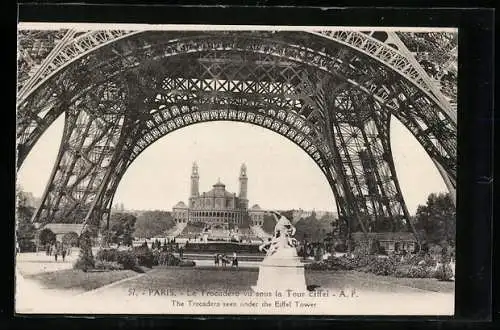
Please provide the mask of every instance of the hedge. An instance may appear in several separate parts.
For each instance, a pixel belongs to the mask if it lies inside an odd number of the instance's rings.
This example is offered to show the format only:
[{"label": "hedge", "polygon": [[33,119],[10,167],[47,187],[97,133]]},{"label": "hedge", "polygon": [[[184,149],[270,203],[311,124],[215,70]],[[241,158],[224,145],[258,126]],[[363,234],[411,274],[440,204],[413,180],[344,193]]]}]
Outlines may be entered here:
[{"label": "hedge", "polygon": [[104,270],[114,271],[115,270],[120,270],[124,269],[123,265],[117,262],[112,261],[98,260],[95,263],[95,269]]},{"label": "hedge", "polygon": [[156,251],[153,255],[153,265],[159,265],[176,266],[180,265],[180,264],[182,260],[174,255],[174,253],[161,251],[161,252]]},{"label": "hedge", "polygon": [[149,264],[145,256],[145,252],[141,251],[136,252],[127,250],[107,249],[103,249],[98,251],[96,255],[96,259],[100,261],[115,262],[123,266],[123,269],[128,269],[133,270],[138,272],[142,272],[139,266],[144,266],[148,267]]},{"label": "hedge", "polygon": [[433,271],[436,262],[426,256],[423,256],[406,259],[402,262],[397,257],[379,257],[371,255],[357,256],[350,258],[345,256],[339,257],[331,257],[325,260],[304,265],[306,269],[315,270],[327,270],[346,271],[353,270],[370,273],[378,275],[412,278],[436,278],[440,280],[447,281],[451,280],[453,276],[451,267],[447,264],[440,266],[437,271]]},{"label": "hedge", "polygon": [[442,281],[449,281],[452,279],[453,275],[451,267],[447,264],[441,264],[436,271],[434,275],[435,278]]},{"label": "hedge", "polygon": [[232,252],[240,253],[261,254],[265,254],[259,250],[259,245],[255,245],[235,243],[228,242],[220,243],[196,243],[187,242],[184,250],[186,253],[193,252],[198,252],[221,253],[234,253]]}]

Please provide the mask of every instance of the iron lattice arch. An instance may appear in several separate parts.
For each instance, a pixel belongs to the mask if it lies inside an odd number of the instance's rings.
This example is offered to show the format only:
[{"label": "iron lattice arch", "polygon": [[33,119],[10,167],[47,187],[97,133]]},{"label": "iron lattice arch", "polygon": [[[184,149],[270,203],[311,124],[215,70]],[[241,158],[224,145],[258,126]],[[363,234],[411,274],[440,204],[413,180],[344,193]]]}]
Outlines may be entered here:
[{"label": "iron lattice arch", "polygon": [[[198,32],[147,31],[126,35],[117,33],[116,38],[70,61],[57,71],[40,78],[36,76],[21,87],[18,99],[18,168],[40,136],[55,119],[64,113],[65,123],[62,141],[55,165],[41,203],[34,216],[34,222],[75,222],[96,225],[108,216],[118,184],[127,169],[140,153],[157,140],[175,130],[197,123],[222,120],[245,122],[266,128],[284,136],[306,152],[318,165],[332,188],[340,213],[352,229],[367,232],[380,230],[413,229],[400,188],[395,169],[390,144],[390,120],[395,117],[405,125],[425,149],[438,168],[450,190],[454,192],[456,181],[456,118],[430,88],[424,88],[421,80],[413,79],[357,46],[331,39],[331,34],[299,32]],[[374,38],[371,45],[387,46]],[[407,59],[406,67],[414,63]]]}]

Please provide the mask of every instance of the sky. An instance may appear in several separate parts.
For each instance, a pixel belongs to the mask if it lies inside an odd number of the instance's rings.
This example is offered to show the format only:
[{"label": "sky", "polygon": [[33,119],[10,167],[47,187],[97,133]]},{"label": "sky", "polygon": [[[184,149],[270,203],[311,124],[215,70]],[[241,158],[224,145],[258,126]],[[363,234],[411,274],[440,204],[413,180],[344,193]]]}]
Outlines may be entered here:
[{"label": "sky", "polygon": [[[228,122],[210,122],[186,127],[169,134],[151,145],[133,162],[121,180],[113,203],[123,203],[126,209],[144,210],[149,209],[160,209],[169,210],[179,201],[187,202],[189,196],[191,167],[194,161],[198,163],[200,178],[200,192],[209,191],[219,178],[225,184],[228,191],[239,193],[238,180],[241,163],[247,165],[249,205],[258,204],[265,209],[295,209],[336,211],[334,197],[326,179],[320,169],[308,155],[289,140],[267,129],[246,123]],[[391,142],[397,173],[409,212],[413,214],[419,204],[424,204],[430,192],[447,192],[445,184],[431,160],[413,136],[397,120],[393,120],[391,127]],[[25,161],[18,174],[18,182],[25,191],[31,192],[37,197],[41,197],[50,175],[60,142],[64,120],[62,115],[42,136]]]}]

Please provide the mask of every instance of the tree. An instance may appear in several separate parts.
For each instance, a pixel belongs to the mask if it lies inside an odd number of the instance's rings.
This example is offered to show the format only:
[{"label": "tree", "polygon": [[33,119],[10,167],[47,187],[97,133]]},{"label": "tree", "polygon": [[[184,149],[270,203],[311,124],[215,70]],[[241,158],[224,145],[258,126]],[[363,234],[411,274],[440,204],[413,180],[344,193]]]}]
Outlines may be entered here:
[{"label": "tree", "polygon": [[16,187],[16,218],[17,222],[16,231],[16,238],[22,251],[24,246],[27,246],[35,237],[36,229],[31,220],[35,210],[35,207],[29,203],[28,196],[20,187]]},{"label": "tree", "polygon": [[39,241],[41,245],[52,244],[56,242],[56,236],[53,231],[47,228],[45,228],[41,230],[39,234]]},{"label": "tree", "polygon": [[95,261],[92,252],[92,242],[91,238],[92,234],[88,231],[86,231],[81,234],[79,242],[80,244],[80,252],[79,257],[73,266],[75,269],[79,269],[85,272],[90,269],[95,268]]},{"label": "tree", "polygon": [[170,213],[165,211],[156,210],[154,211],[147,211],[138,216],[135,224],[134,237],[142,237],[149,238],[165,234],[165,232],[175,226],[175,222],[172,217]]},{"label": "tree", "polygon": [[110,218],[109,223],[109,229],[104,231],[104,235],[106,235],[109,243],[111,243],[127,245],[128,246],[132,244],[133,238],[133,233],[135,228],[135,224],[137,219],[133,214],[125,213],[113,213]]},{"label": "tree", "polygon": [[274,218],[274,216],[267,214],[265,214],[263,219],[263,223],[262,227],[264,231],[271,234],[274,233],[274,229],[276,225],[276,221]]},{"label": "tree", "polygon": [[428,196],[426,205],[418,205],[415,218],[415,228],[423,235],[426,242],[439,245],[450,244],[454,246],[455,242],[456,224],[456,210],[449,193],[443,193],[437,194],[433,193]]},{"label": "tree", "polygon": [[62,240],[63,244],[67,245],[76,246],[78,245],[78,234],[74,232],[69,232],[65,234],[64,234],[62,238]]},{"label": "tree", "polygon": [[321,221],[316,218],[314,211],[310,217],[300,219],[295,225],[296,229],[295,238],[298,240],[303,240],[306,238],[310,241],[322,241],[327,237],[327,233],[331,232],[331,223],[328,221]]},{"label": "tree", "polygon": [[251,224],[251,219],[249,215],[247,214],[243,217],[242,222],[239,226],[241,228],[249,228]]}]

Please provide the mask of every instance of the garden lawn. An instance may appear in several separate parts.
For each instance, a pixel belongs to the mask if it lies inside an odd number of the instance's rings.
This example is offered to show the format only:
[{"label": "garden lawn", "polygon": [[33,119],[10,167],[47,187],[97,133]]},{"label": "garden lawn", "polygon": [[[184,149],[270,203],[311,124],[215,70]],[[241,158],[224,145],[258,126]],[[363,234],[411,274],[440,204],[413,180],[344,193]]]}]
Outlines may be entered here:
[{"label": "garden lawn", "polygon": [[316,284],[325,287],[341,287],[344,285],[351,285],[355,284],[362,288],[375,291],[389,291],[397,292],[405,288],[410,288],[424,290],[434,292],[449,293],[453,293],[455,289],[455,283],[452,281],[440,281],[434,278],[399,278],[391,276],[373,275],[375,274],[355,271],[324,271],[306,270],[306,277],[308,284]]},{"label": "garden lawn", "polygon": [[[140,277],[133,279],[115,287],[124,289],[131,287],[141,290],[167,288],[178,290],[189,288],[193,290],[219,290],[242,291],[251,290],[251,286],[256,284],[258,276],[258,268],[206,267],[154,267],[152,271]],[[417,279],[397,278],[389,276],[381,276],[353,271],[325,271],[305,270],[306,285],[317,285],[322,289],[326,289],[335,292],[348,288],[354,288],[358,291],[365,292],[392,293],[416,292],[415,288],[431,292],[454,293],[454,282],[441,282],[435,279]]]},{"label": "garden lawn", "polygon": [[138,289],[161,288],[167,287],[172,289],[183,290],[187,288],[191,288],[199,290],[222,290],[241,291],[250,290],[252,285],[256,284],[258,276],[258,268],[251,268],[215,267],[211,266],[203,267],[193,267],[159,266],[154,268],[154,271],[148,273],[143,276],[132,281],[130,285]]},{"label": "garden lawn", "polygon": [[84,292],[96,289],[123,279],[132,277],[139,274],[131,270],[123,270],[99,272],[84,272],[80,270],[70,269],[63,270],[26,276],[25,278],[39,282],[45,289],[62,289],[80,291]]},{"label": "garden lawn", "polygon": [[[148,271],[145,275],[124,283],[127,287],[131,285],[138,288],[165,287],[173,288],[213,289],[249,290],[257,281],[258,269],[245,269],[205,267],[154,267],[152,271]],[[454,282],[441,282],[436,279],[398,278],[390,276],[382,276],[354,271],[324,271],[306,270],[306,281],[308,285],[318,285],[324,289],[341,289],[347,287],[353,287],[361,291],[384,292],[403,292],[417,289],[435,292],[454,293]],[[26,276],[26,278],[34,280],[42,284],[46,289],[66,289],[83,292],[93,290],[120,280],[136,276],[140,273],[129,270],[98,272],[83,272],[79,270],[69,269],[46,273]]]},{"label": "garden lawn", "polygon": [[455,288],[455,281],[441,281],[435,278],[401,278],[390,276],[384,276],[364,273],[352,271],[359,277],[362,278],[366,277],[376,281],[378,280],[383,281],[389,281],[395,284],[406,286],[423,290],[438,292],[454,292]]}]

